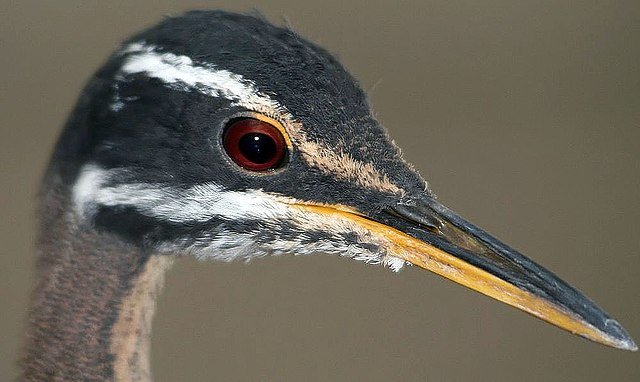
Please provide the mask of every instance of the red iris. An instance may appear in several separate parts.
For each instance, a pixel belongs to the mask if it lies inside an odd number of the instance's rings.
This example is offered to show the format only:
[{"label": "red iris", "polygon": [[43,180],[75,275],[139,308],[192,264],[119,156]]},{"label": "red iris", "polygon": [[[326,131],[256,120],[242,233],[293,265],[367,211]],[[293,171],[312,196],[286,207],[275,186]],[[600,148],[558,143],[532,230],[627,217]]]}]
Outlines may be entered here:
[{"label": "red iris", "polygon": [[231,159],[240,166],[246,169],[254,171],[263,171],[277,168],[282,162],[285,156],[286,150],[286,144],[283,135],[277,128],[270,124],[257,119],[249,118],[234,119],[228,125],[224,134],[223,141],[224,148]]}]

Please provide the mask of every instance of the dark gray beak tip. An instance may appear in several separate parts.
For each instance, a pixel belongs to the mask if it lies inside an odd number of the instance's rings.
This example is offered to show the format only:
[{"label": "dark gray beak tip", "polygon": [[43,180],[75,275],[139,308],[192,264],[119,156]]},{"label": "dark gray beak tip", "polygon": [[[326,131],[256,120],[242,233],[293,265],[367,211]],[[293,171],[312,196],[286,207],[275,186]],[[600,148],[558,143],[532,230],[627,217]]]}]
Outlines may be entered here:
[{"label": "dark gray beak tip", "polygon": [[[637,351],[638,347],[631,337],[619,323],[611,317],[586,296],[551,272],[473,224],[466,220],[432,198],[427,197],[391,207],[387,212],[390,217],[386,223],[426,243],[443,251],[453,258],[460,260],[514,287],[514,293],[524,293],[523,301],[512,305],[575,334],[606,345],[629,351]],[[492,297],[504,302],[502,293],[495,293]],[[534,310],[543,305],[544,309]]]},{"label": "dark gray beak tip", "polygon": [[614,319],[608,319],[605,323],[606,332],[610,334],[614,339],[615,337],[619,349],[631,351],[637,351],[638,347],[627,331]]}]

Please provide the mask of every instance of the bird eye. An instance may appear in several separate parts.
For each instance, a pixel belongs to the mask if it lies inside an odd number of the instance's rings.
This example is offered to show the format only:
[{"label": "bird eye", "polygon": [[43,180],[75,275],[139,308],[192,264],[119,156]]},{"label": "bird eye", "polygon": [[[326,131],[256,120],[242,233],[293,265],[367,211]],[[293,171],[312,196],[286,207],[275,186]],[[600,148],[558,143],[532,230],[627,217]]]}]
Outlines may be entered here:
[{"label": "bird eye", "polygon": [[233,120],[228,124],[223,137],[223,145],[230,158],[238,165],[248,170],[257,171],[263,171],[277,168],[282,162],[286,153],[286,142],[281,132],[274,126],[266,122],[252,118],[242,118]]}]

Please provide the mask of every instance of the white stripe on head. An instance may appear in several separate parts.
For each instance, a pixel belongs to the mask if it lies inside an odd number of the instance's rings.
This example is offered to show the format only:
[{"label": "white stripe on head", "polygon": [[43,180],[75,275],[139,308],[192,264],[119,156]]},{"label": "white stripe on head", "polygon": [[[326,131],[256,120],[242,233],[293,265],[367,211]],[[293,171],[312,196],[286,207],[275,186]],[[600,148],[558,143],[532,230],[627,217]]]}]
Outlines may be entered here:
[{"label": "white stripe on head", "polygon": [[[214,183],[204,183],[184,189],[177,189],[162,185],[141,183],[113,184],[113,181],[128,176],[127,170],[119,169],[106,170],[92,164],[84,166],[72,191],[74,209],[81,219],[89,219],[99,206],[114,207],[130,207],[145,216],[172,223],[207,222],[214,218],[232,221],[246,221],[257,220],[264,223],[264,228],[251,233],[241,234],[228,231],[205,233],[203,237],[189,237],[170,242],[160,244],[159,249],[165,251],[185,250],[197,257],[223,260],[246,259],[268,255],[325,253],[345,256],[370,263],[382,263],[397,272],[405,262],[392,256],[370,251],[346,241],[340,234],[355,234],[363,241],[384,247],[384,243],[375,234],[348,220],[317,215],[289,206],[299,201],[259,190],[233,191],[224,190]],[[260,240],[267,229],[278,236],[278,225],[285,221],[299,229],[300,234],[293,238],[289,236],[266,242]],[[316,230],[328,233],[328,237],[310,241],[305,232]]]},{"label": "white stripe on head", "polygon": [[120,70],[122,74],[132,74],[143,73],[149,77],[161,80],[164,83],[185,91],[196,90],[204,94],[214,97],[222,97],[234,102],[234,106],[243,106],[250,109],[269,110],[271,114],[283,111],[280,105],[269,97],[257,90],[254,84],[242,76],[223,69],[218,69],[210,64],[205,65],[201,64],[195,65],[191,58],[183,55],[178,55],[168,52],[157,52],[154,46],[138,43],[129,44],[122,53],[129,54]]},{"label": "white stripe on head", "polygon": [[121,178],[127,171],[122,169],[106,170],[94,165],[85,165],[73,189],[73,199],[78,216],[86,217],[94,212],[96,206],[117,207],[133,207],[144,215],[172,223],[205,222],[215,218],[220,218],[230,220],[271,219],[279,217],[286,217],[288,210],[283,197],[277,197],[260,190],[249,190],[241,192],[223,190],[219,185],[211,182],[200,184],[181,190],[157,184],[136,183],[107,185],[110,181]]},{"label": "white stripe on head", "polygon": [[[266,115],[281,122],[308,164],[328,174],[352,181],[363,186],[397,194],[403,194],[403,190],[391,182],[386,175],[381,173],[371,164],[358,161],[345,152],[337,152],[320,143],[308,139],[300,122],[295,119],[286,107],[259,90],[252,81],[227,70],[217,68],[211,64],[194,63],[189,57],[168,52],[160,52],[152,45],[138,42],[127,45],[120,53],[127,55],[118,75],[118,80],[123,80],[125,75],[142,74],[159,80],[175,89],[183,91],[197,91],[213,97],[221,97],[232,101],[232,105],[237,106]],[[123,101],[117,96],[115,101],[111,106],[115,112],[123,108]]]}]

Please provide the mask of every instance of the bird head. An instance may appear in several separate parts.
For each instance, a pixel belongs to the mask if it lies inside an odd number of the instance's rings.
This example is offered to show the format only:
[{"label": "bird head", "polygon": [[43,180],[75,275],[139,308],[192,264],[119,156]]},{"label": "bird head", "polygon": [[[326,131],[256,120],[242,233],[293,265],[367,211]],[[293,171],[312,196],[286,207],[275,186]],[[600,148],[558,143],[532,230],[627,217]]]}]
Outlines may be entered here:
[{"label": "bird head", "polygon": [[411,263],[506,303],[583,337],[619,348],[636,349],[634,342],[619,324],[571,286],[439,203],[423,178],[409,165],[373,115],[365,93],[334,57],[288,29],[276,27],[257,17],[202,10],[170,18],[126,41],[89,82],[55,151],[51,172],[69,186],[69,197],[80,225],[113,234],[141,249],[158,253],[192,255],[202,259],[245,260],[269,255],[322,253],[348,257],[397,269]]}]

